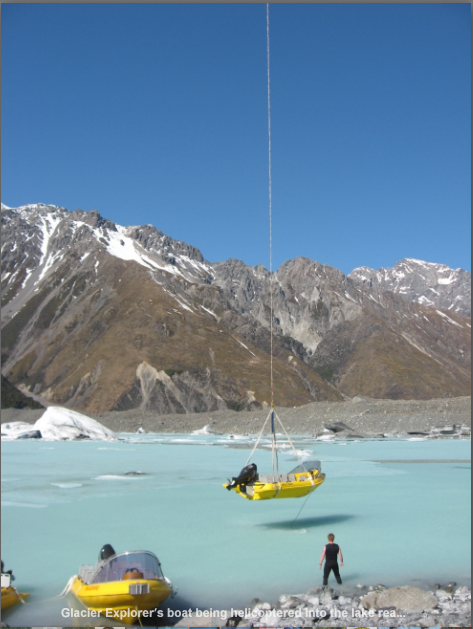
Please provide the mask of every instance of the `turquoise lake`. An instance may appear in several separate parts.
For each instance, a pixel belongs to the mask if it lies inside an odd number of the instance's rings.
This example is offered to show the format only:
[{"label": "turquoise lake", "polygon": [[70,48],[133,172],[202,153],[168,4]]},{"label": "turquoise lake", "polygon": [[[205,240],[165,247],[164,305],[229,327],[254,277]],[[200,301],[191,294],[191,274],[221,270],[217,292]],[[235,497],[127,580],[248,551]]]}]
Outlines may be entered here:
[{"label": "turquoise lake", "polygon": [[[304,503],[305,499],[250,502],[223,488],[222,484],[244,466],[249,455],[248,438],[239,437],[144,434],[123,436],[120,442],[66,442],[20,441],[2,443],[2,560],[16,575],[15,587],[31,593],[27,605],[18,605],[5,612],[2,619],[10,625],[73,626],[74,622],[61,617],[60,609],[73,603],[73,597],[54,599],[83,562],[95,564],[100,547],[109,542],[118,551],[146,549],[158,555],[165,574],[180,591],[168,607],[229,609],[248,607],[254,597],[274,602],[283,593],[301,593],[322,582],[318,561],[328,533],[333,532],[344,553],[343,588],[351,590],[356,584],[421,585],[454,581],[471,584],[470,440],[322,442],[303,437],[295,438],[296,447],[305,458],[319,458],[327,481]],[[270,473],[271,452],[259,449],[252,458],[261,473]],[[287,472],[299,463],[288,448],[279,454],[280,472]],[[125,476],[130,471],[141,471],[143,476]]]}]

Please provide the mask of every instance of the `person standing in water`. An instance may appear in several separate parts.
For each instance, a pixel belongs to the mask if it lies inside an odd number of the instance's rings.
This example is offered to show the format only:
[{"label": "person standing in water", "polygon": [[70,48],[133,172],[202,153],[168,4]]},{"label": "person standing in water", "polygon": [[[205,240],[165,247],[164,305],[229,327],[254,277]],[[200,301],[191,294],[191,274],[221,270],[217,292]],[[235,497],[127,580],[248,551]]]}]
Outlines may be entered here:
[{"label": "person standing in water", "polygon": [[344,567],[342,552],[338,544],[334,543],[335,536],[332,533],[328,535],[328,543],[324,546],[320,560],[319,569],[321,569],[324,560],[325,558],[325,562],[323,580],[323,585],[327,585],[330,572],[333,571],[338,584],[342,584],[342,582],[339,571],[338,556],[340,557],[340,567]]}]

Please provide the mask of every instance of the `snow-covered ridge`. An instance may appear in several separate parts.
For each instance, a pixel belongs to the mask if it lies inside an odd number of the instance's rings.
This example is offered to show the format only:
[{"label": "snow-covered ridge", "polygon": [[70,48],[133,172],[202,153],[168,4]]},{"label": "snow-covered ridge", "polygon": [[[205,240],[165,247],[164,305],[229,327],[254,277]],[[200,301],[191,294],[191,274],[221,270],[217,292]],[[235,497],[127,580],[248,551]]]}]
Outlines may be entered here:
[{"label": "snow-covered ridge", "polygon": [[398,263],[392,268],[383,268],[376,270],[366,267],[360,267],[354,270],[349,274],[350,278],[359,281],[371,287],[375,287],[396,293],[411,301],[416,301],[422,305],[450,310],[464,316],[471,316],[471,275],[461,268],[453,269],[446,265],[427,262],[411,258],[407,258]]},{"label": "snow-covered ridge", "polygon": [[186,279],[192,278],[196,271],[206,275],[211,272],[211,268],[207,265],[191,259],[187,256],[177,254],[173,255],[174,264],[164,262],[160,257],[163,253],[163,250],[146,249],[142,246],[133,238],[129,235],[131,231],[135,231],[137,227],[123,227],[116,224],[116,231],[108,230],[88,226],[88,227],[98,243],[102,243],[104,238],[108,242],[106,249],[109,254],[117,258],[127,261],[134,261],[143,266],[151,270],[163,270],[173,275],[178,275]]},{"label": "snow-covered ridge", "polygon": [[[2,203],[2,210],[12,212],[30,224],[40,251],[40,263],[28,271],[28,277],[35,268],[41,268],[40,276],[36,279],[37,283],[46,276],[49,270],[61,260],[61,252],[51,247],[51,239],[59,233],[65,236],[63,247],[75,237],[78,229],[85,227],[98,245],[105,248],[110,255],[126,261],[133,261],[151,270],[160,270],[191,281],[206,279],[211,273],[211,267],[205,263],[199,251],[183,242],[171,239],[151,225],[124,227],[103,219],[97,211],[85,212],[78,210],[71,212],[61,207],[39,203],[11,208]],[[143,245],[140,241],[144,232],[147,236]],[[14,245],[11,245],[10,253],[14,251]],[[191,255],[185,255],[186,250]],[[61,225],[68,226],[67,230]],[[80,256],[85,259],[83,252]]]}]

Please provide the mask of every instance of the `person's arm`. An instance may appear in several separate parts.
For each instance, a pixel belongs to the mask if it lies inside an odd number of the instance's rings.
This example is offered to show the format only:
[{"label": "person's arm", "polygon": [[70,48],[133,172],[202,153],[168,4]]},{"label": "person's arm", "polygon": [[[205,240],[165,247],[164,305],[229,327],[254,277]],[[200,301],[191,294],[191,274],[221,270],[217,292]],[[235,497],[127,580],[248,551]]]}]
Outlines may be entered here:
[{"label": "person's arm", "polygon": [[339,555],[341,563],[341,567],[343,567],[344,563],[342,552],[340,546],[339,548]]},{"label": "person's arm", "polygon": [[319,569],[321,569],[323,561],[325,557],[326,549],[324,545],[323,551],[321,556],[319,565]]}]

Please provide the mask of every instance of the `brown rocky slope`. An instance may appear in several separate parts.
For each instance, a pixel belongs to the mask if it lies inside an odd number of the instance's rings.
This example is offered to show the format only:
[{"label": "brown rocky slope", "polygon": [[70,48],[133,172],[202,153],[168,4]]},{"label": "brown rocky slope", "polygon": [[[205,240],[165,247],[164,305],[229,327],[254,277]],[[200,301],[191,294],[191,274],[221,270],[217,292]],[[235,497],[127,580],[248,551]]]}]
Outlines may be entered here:
[{"label": "brown rocky slope", "polygon": [[[459,312],[432,303],[428,306],[355,278],[348,277],[336,269],[302,257],[286,262],[272,277],[263,266],[250,267],[236,260],[210,264],[195,247],[171,239],[150,225],[124,228],[102,218],[98,212],[71,211],[39,204],[15,209],[2,207],[2,373],[25,392],[49,404],[62,404],[92,413],[132,409],[150,410],[159,414],[201,412],[228,408],[238,410],[263,408],[270,400],[270,291],[274,302],[273,328],[275,404],[292,407],[322,400],[334,401],[358,395],[396,399],[425,399],[470,395],[471,354],[471,320]],[[464,272],[455,294],[456,298],[467,280]]]}]

